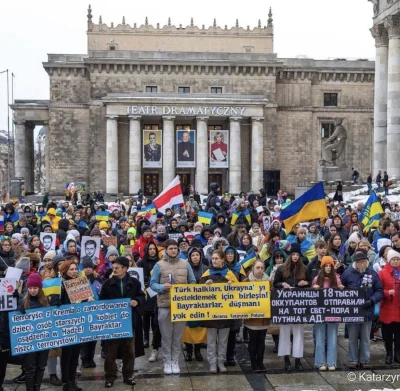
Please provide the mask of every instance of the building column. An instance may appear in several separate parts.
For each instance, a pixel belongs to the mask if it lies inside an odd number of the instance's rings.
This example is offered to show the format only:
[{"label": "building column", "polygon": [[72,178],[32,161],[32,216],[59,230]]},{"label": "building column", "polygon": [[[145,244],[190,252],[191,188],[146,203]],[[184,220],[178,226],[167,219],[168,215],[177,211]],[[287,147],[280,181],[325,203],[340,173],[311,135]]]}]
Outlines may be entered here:
[{"label": "building column", "polygon": [[241,122],[242,117],[230,117],[230,135],[229,158],[229,192],[235,194],[239,194],[241,190],[241,138],[240,140],[241,125],[240,120]]},{"label": "building column", "polygon": [[14,156],[15,174],[15,178],[23,178],[26,184],[28,173],[28,153],[27,149],[26,126],[26,121],[16,121],[15,124]]},{"label": "building column", "polygon": [[118,194],[118,116],[108,115],[110,116],[106,116],[107,123],[106,126],[106,193],[111,194]]},{"label": "building column", "polygon": [[251,147],[251,189],[257,194],[259,189],[263,188],[263,125],[264,117],[252,117],[252,123],[251,138],[252,142]]},{"label": "building column", "polygon": [[400,16],[390,16],[384,21],[385,26],[388,31],[389,42],[388,49],[388,69],[387,112],[387,172],[389,176],[394,176],[398,179],[400,179],[400,163],[398,155],[400,148]]},{"label": "building column", "polygon": [[27,162],[28,164],[25,179],[25,186],[26,192],[32,193],[35,191],[34,174],[35,169],[34,150],[34,133],[35,125],[31,123],[27,123],[25,127],[26,144]]},{"label": "building column", "polygon": [[45,121],[43,125],[45,129],[45,144],[44,148],[45,158],[45,191],[48,192],[50,187],[49,181],[50,175],[50,162],[49,149],[50,151],[49,144],[49,137],[50,139],[49,130],[49,121]]},{"label": "building column", "polygon": [[129,194],[136,194],[141,187],[141,149],[142,143],[140,142],[141,138],[141,116],[136,116],[130,115],[129,118]]},{"label": "building column", "polygon": [[374,104],[374,140],[373,175],[377,174],[379,170],[386,170],[387,166],[387,98],[388,76],[388,35],[387,31],[383,25],[377,25],[370,29],[372,35],[375,39],[376,52],[375,69],[375,81]]},{"label": "building column", "polygon": [[175,137],[174,122],[175,116],[163,116],[163,144],[162,148],[163,158],[163,189],[165,189],[172,181],[175,177]]},{"label": "building column", "polygon": [[207,121],[209,117],[203,116],[201,117],[196,117],[197,121],[197,134],[196,149],[197,147],[196,156],[196,171],[195,190],[201,194],[208,194],[208,169],[209,165],[208,158],[208,134]]}]

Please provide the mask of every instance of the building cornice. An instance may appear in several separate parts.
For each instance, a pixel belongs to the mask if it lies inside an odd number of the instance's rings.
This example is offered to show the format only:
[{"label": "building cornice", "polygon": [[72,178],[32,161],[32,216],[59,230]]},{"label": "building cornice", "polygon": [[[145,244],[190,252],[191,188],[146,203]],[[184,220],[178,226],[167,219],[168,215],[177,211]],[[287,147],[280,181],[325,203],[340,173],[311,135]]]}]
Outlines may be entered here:
[{"label": "building cornice", "polygon": [[297,111],[302,112],[325,113],[336,113],[340,112],[343,113],[364,112],[373,114],[375,108],[371,107],[368,108],[364,107],[325,107],[303,106],[278,106],[278,111],[292,111],[290,112]]}]

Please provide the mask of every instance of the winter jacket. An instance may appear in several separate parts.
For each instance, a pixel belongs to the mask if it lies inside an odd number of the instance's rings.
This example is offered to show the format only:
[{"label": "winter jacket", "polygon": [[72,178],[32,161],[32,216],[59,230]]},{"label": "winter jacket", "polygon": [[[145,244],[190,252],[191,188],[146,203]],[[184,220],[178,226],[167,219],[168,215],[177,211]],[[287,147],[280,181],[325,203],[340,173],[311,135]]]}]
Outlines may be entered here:
[{"label": "winter jacket", "polygon": [[[394,274],[395,270],[390,264],[386,264],[384,268],[379,272],[379,278],[382,284],[384,294],[384,298],[380,303],[380,312],[379,317],[382,322],[386,324],[393,322],[400,322],[400,279],[395,280]],[[389,291],[393,289],[395,290],[394,296],[389,296]],[[399,269],[396,273],[400,273]]]},{"label": "winter jacket", "polygon": [[0,277],[5,277],[5,274],[6,270],[9,266],[14,267],[16,258],[16,256],[13,250],[6,252],[1,248],[0,249]]},{"label": "winter jacket", "polygon": [[132,253],[134,257],[135,261],[136,261],[143,258],[145,254],[145,249],[147,244],[153,242],[154,244],[154,240],[152,235],[149,239],[146,239],[142,236],[140,236],[138,240],[137,239],[132,250]]},{"label": "winter jacket", "polygon": [[207,197],[207,203],[206,201],[205,211],[207,212],[209,208],[214,207],[215,207],[215,201],[218,195],[218,191],[219,185],[216,183],[211,183],[210,186],[211,190]]},{"label": "winter jacket", "polygon": [[294,265],[292,265],[292,268],[290,276],[286,278],[283,275],[282,271],[282,267],[278,267],[276,271],[275,276],[273,283],[274,287],[277,289],[282,289],[282,285],[284,282],[288,284],[292,287],[299,288],[309,288],[309,285],[303,286],[299,286],[298,284],[299,282],[294,275]]},{"label": "winter jacket", "polygon": [[309,286],[313,286],[311,284],[315,277],[317,277],[320,271],[320,268],[321,262],[318,258],[318,256],[317,256],[307,265],[306,278],[309,283]]},{"label": "winter jacket", "polygon": [[365,290],[365,296],[366,300],[371,300],[372,304],[370,308],[367,309],[368,320],[371,321],[374,315],[374,304],[375,304],[381,301],[384,295],[382,285],[378,276],[378,275],[372,268],[368,267],[365,272],[361,273],[355,268],[349,266],[344,272],[341,277],[341,281],[345,288],[355,289],[362,288]]},{"label": "winter jacket", "polygon": [[378,246],[378,241],[381,239],[389,239],[390,241],[390,235],[388,234],[382,234],[379,230],[379,229],[375,231],[373,242],[373,246],[375,253],[379,253]]},{"label": "winter jacket", "polygon": [[[232,231],[232,229],[230,225],[226,223],[226,218],[224,214],[220,213],[217,216],[216,220],[217,222],[211,226],[211,228],[213,231],[217,228],[220,228],[222,233],[221,234],[224,238],[228,238],[227,237]],[[218,223],[219,217],[224,217],[224,222],[225,223],[221,224]]]},{"label": "winter jacket", "polygon": [[[209,268],[209,266],[206,266],[203,262],[204,258],[204,254],[202,250],[198,250],[197,248],[190,248],[188,254],[188,261],[192,268],[193,273],[196,280],[196,283],[200,283],[199,282],[202,276]],[[191,261],[191,256],[194,252],[198,252],[200,255],[200,260],[199,264],[195,266]]]}]

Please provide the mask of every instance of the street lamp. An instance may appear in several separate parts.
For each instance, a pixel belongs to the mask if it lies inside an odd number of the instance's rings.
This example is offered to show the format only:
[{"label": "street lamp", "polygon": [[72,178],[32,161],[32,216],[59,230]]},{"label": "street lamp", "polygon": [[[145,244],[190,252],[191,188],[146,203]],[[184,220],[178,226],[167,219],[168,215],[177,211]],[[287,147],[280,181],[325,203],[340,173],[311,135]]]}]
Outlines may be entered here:
[{"label": "street lamp", "polygon": [[8,196],[10,196],[10,179],[11,181],[10,174],[10,117],[9,119],[10,113],[10,103],[9,98],[10,100],[9,91],[9,70],[7,69],[5,70],[0,72],[0,74],[6,73],[7,75],[7,129],[8,149],[8,165],[7,169],[8,179]]}]

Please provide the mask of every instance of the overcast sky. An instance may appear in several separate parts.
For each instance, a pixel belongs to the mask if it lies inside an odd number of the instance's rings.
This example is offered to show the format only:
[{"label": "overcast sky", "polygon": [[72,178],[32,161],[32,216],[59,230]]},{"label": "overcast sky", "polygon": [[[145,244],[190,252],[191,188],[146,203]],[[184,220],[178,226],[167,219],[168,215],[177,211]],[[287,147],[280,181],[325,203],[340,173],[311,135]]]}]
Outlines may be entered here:
[{"label": "overcast sky", "polygon": [[[143,24],[147,15],[150,24],[164,26],[170,16],[174,25],[189,25],[192,16],[196,25],[211,26],[215,17],[219,26],[234,26],[237,17],[241,26],[256,27],[260,18],[263,26],[267,24],[269,6],[272,7],[274,23],[274,51],[281,57],[295,57],[301,54],[314,59],[343,58],[353,59],[362,58],[374,59],[375,54],[374,42],[368,28],[372,27],[372,3],[365,0],[251,0],[247,1],[229,0],[202,0],[197,2],[177,0],[128,1],[124,0],[91,0],[93,20],[96,24],[101,14],[104,23],[120,24],[124,15],[128,24]],[[49,99],[49,78],[42,66],[42,62],[47,60],[47,53],[86,53],[87,47],[86,34],[88,1],[80,0],[72,0],[61,2],[50,0],[0,0],[0,71],[7,69],[15,73],[14,99]],[[7,129],[6,90],[6,77],[3,73],[0,77],[0,129]]]}]

